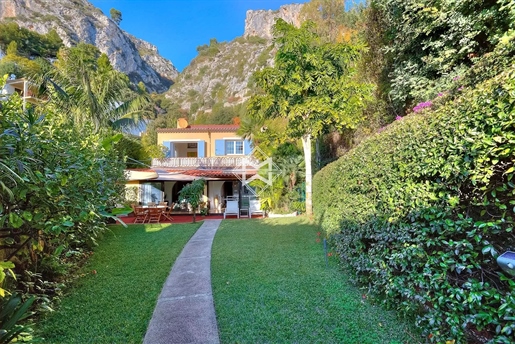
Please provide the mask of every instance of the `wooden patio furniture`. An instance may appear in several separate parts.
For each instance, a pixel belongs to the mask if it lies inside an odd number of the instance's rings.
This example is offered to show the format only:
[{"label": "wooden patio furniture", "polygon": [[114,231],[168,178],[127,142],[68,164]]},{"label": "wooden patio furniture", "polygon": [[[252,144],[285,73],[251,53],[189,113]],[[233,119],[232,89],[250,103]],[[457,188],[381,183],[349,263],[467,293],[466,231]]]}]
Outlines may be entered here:
[{"label": "wooden patio furniture", "polygon": [[159,223],[160,221],[163,210],[163,208],[160,208],[155,207],[151,208],[148,208],[148,223]]},{"label": "wooden patio furniture", "polygon": [[168,207],[163,210],[162,215],[163,217],[172,222],[173,222],[173,217],[171,216],[172,214],[173,209],[172,207]]},{"label": "wooden patio furniture", "polygon": [[148,212],[146,208],[140,207],[134,207],[134,213],[136,217],[134,223],[145,223],[148,217]]}]

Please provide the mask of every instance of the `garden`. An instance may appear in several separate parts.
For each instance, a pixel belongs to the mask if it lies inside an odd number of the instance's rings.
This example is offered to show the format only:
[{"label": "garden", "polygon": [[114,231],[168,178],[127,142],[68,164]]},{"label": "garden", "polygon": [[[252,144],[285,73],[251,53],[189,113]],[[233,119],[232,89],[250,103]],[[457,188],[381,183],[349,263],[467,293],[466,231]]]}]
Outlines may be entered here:
[{"label": "garden", "polygon": [[[278,19],[274,28],[274,64],[253,73],[249,102],[227,112],[242,115],[239,136],[252,139],[259,158],[273,157],[280,169],[271,186],[260,180],[253,185],[261,194],[262,208],[280,213],[303,212],[306,218],[274,220],[223,221],[214,240],[212,262],[214,299],[222,342],[360,342],[513,343],[515,327],[515,281],[495,263],[501,253],[514,250],[515,182],[515,3],[509,0],[487,1],[463,0],[436,1],[376,0],[347,9],[344,1],[312,0],[302,9],[306,20],[298,28]],[[161,96],[148,94],[143,84],[132,84],[127,76],[115,70],[107,56],[88,43],[65,48],[55,30],[40,36],[11,23],[0,23],[0,46],[5,53],[0,62],[0,87],[6,83],[10,74],[28,78],[43,104],[31,106],[16,93],[0,98],[0,343],[43,340],[71,343],[94,337],[97,342],[140,343],[161,286],[177,256],[199,224],[109,226],[125,209],[125,170],[164,156],[165,148],[155,144],[153,131],[138,139],[125,131],[146,120],[166,126],[185,112]],[[215,40],[209,47],[202,47],[201,55],[207,59],[219,47]]]},{"label": "garden", "polygon": [[[303,217],[293,219],[247,220],[227,220],[222,223],[215,237],[212,255],[212,284],[221,342],[320,342],[403,343],[416,341],[421,336],[406,319],[399,319],[394,312],[383,310],[370,294],[359,290],[341,270],[332,251],[326,259],[322,236],[316,227]],[[109,230],[99,241],[99,246],[89,253],[88,262],[80,268],[78,278],[61,298],[58,309],[40,320],[36,326],[35,337],[51,343],[83,343],[85,338],[94,343],[141,343],[161,289],[174,261],[200,224],[192,224],[111,226]]]}]

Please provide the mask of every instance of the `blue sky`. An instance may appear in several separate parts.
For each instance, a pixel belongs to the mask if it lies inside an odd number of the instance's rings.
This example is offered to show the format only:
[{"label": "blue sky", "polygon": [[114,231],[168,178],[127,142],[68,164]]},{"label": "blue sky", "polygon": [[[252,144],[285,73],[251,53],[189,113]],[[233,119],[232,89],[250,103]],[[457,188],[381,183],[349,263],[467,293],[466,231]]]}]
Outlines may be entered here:
[{"label": "blue sky", "polygon": [[181,72],[197,54],[196,47],[208,43],[210,38],[215,38],[219,41],[229,41],[243,34],[246,11],[252,9],[277,10],[281,5],[293,3],[304,3],[308,0],[296,0],[292,1],[282,0],[89,0],[93,5],[99,8],[108,16],[111,8],[115,8],[122,12],[122,21],[120,25],[122,29],[139,38],[147,41],[157,46],[161,55],[171,61]]}]

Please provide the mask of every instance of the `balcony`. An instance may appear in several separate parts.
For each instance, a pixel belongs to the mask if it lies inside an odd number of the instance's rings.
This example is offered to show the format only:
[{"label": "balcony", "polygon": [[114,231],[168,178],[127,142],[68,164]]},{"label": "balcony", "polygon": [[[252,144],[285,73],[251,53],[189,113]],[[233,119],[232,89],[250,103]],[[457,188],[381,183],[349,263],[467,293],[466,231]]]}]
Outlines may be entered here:
[{"label": "balcony", "polygon": [[152,168],[165,168],[188,169],[227,169],[255,167],[261,162],[252,156],[221,156],[219,157],[199,157],[191,158],[187,157],[179,158],[174,158],[152,159]]}]

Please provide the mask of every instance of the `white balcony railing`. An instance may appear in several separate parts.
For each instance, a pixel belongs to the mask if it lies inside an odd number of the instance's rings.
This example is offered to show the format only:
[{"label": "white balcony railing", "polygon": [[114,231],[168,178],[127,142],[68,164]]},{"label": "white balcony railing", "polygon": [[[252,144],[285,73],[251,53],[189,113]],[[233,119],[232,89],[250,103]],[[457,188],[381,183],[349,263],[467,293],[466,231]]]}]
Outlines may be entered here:
[{"label": "white balcony railing", "polygon": [[236,156],[224,156],[220,157],[213,157],[191,158],[186,157],[184,158],[174,158],[152,159],[152,168],[156,167],[165,168],[194,169],[209,169],[232,168],[253,166],[257,166],[259,162],[256,158],[249,156],[238,157]]}]

